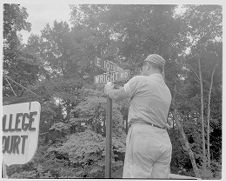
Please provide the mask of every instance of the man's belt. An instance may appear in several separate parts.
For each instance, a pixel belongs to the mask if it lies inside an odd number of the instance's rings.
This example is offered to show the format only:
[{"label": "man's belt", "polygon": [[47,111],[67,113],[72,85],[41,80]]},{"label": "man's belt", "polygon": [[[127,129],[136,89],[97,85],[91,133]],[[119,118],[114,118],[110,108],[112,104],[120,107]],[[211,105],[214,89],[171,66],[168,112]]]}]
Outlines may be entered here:
[{"label": "man's belt", "polygon": [[167,129],[162,127],[161,127],[155,124],[145,121],[141,119],[131,119],[130,123],[129,124],[129,129],[130,127],[130,126],[137,123],[151,125],[149,126],[155,127],[161,129]]}]

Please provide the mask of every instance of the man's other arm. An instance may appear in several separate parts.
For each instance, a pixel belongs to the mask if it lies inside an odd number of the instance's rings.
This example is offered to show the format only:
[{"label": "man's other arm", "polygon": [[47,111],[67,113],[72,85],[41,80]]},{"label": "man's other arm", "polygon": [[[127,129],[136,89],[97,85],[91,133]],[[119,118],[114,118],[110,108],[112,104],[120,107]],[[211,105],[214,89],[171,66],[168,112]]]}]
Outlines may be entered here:
[{"label": "man's other arm", "polygon": [[121,88],[117,89],[112,88],[108,89],[107,94],[110,98],[117,100],[121,99],[128,98],[128,94],[125,92],[124,87],[119,87]]}]

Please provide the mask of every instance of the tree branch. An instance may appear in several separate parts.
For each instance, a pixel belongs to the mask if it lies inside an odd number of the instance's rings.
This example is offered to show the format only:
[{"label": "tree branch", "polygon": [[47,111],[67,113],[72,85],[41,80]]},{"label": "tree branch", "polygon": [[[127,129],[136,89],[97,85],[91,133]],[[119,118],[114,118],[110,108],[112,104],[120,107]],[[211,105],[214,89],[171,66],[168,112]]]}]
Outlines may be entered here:
[{"label": "tree branch", "polygon": [[5,78],[11,89],[14,94],[14,96],[18,97],[17,96],[17,95],[11,85],[7,78],[5,76]]},{"label": "tree branch", "polygon": [[18,83],[9,77],[10,76],[4,75],[7,79],[11,80],[12,82],[26,90],[39,97],[42,97],[38,95],[29,89]]},{"label": "tree branch", "polygon": [[190,66],[189,69],[193,74],[194,72],[195,78],[196,76],[196,81],[199,82],[200,82],[200,79],[197,73],[193,70],[192,66]]}]

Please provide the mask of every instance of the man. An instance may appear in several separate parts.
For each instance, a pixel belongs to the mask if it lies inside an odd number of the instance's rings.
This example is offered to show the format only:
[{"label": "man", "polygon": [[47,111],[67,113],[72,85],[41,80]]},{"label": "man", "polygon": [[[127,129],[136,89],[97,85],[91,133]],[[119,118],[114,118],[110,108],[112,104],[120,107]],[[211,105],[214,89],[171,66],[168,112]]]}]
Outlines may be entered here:
[{"label": "man", "polygon": [[167,130],[167,118],[171,100],[171,96],[170,91],[165,83],[163,78],[165,61],[162,57],[156,54],[150,54],[144,61],[142,68],[142,75],[136,76],[129,80],[124,86],[119,89],[114,89],[114,85],[110,83],[106,84],[105,88],[105,92],[111,99],[120,99],[128,97],[130,98],[130,103],[128,119],[129,127],[126,142],[126,152],[123,171],[123,178],[169,178],[172,147],[170,139]]}]

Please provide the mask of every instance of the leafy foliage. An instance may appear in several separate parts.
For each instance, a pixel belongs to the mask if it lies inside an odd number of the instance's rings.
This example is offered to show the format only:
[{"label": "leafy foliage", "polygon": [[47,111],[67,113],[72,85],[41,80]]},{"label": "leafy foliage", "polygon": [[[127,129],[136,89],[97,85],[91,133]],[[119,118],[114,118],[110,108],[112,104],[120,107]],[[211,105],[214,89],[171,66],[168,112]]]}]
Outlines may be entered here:
[{"label": "leafy foliage", "polygon": [[[22,30],[30,31],[31,24],[26,21],[28,16],[25,8],[20,8],[20,5],[14,4],[4,4],[3,9],[4,7],[4,16],[3,21],[4,19],[3,42],[3,62],[4,74],[9,76],[16,81],[25,86],[34,84],[38,78],[39,67],[36,60],[34,56],[28,52],[24,51],[24,47],[21,43],[17,33]],[[7,81],[4,76],[3,85],[3,95],[9,97],[13,95],[10,87]],[[20,96],[25,92],[19,86],[11,85],[17,95]]]}]

